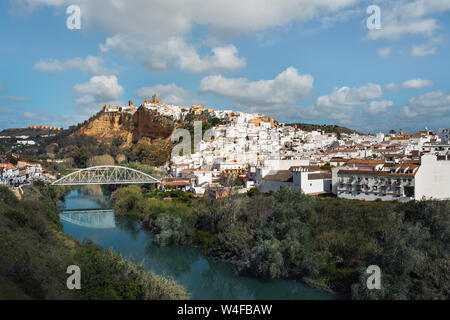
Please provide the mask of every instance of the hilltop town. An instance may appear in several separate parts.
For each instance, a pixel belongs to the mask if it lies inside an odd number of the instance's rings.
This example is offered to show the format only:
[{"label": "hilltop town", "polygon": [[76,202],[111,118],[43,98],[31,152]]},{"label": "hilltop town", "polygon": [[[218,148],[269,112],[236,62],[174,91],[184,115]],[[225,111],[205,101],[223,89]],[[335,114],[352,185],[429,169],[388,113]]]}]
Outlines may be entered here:
[{"label": "hilltop town", "polygon": [[[216,197],[227,196],[221,177],[232,175],[239,178],[240,186],[236,188],[237,192],[245,192],[254,187],[263,192],[277,191],[284,187],[301,190],[308,195],[332,195],[349,199],[372,200],[392,200],[405,201],[425,198],[450,199],[450,158],[449,129],[440,129],[438,133],[428,130],[410,133],[392,131],[388,134],[365,135],[350,130],[346,133],[321,130],[302,131],[297,125],[287,125],[258,113],[250,113],[228,110],[219,110],[197,105],[190,107],[162,103],[155,94],[151,100],[146,100],[137,108],[131,100],[127,106],[103,106],[99,115],[133,116],[139,110],[155,113],[176,123],[193,116],[207,115],[218,123],[204,133],[191,152],[175,155],[160,168],[168,175],[163,182],[164,188],[173,188],[191,192],[197,196],[211,195]],[[1,166],[2,183],[15,185],[28,179],[21,176],[23,169],[4,162]],[[98,122],[81,128],[81,133],[97,135],[106,134],[113,128],[98,128]],[[161,121],[157,120],[149,123],[154,126]],[[163,139],[170,139],[168,130]],[[140,136],[148,135],[148,128]],[[114,130],[121,126],[115,122]],[[58,128],[46,128],[58,132]],[[108,133],[113,137],[119,133]]]}]

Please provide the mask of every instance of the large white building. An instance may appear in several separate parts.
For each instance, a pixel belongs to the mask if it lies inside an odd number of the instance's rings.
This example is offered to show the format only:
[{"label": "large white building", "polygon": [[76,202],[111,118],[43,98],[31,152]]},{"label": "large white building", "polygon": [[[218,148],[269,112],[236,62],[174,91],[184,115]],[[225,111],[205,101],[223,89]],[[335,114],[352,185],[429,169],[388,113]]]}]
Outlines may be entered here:
[{"label": "large white building", "polygon": [[415,200],[421,200],[422,198],[443,200],[446,199],[450,199],[450,155],[438,156],[432,154],[428,154],[421,157],[421,164],[415,176]]},{"label": "large white building", "polygon": [[450,128],[440,128],[438,131],[438,135],[441,140],[441,142],[445,144],[449,144],[450,142]]},{"label": "large white building", "polygon": [[403,201],[429,199],[445,200],[450,198],[450,155],[439,156],[432,154],[426,154],[421,157],[420,161],[407,161],[397,164],[385,164],[382,169],[374,170],[367,170],[343,168],[337,168],[333,169],[333,190],[336,195],[341,198],[364,200],[377,200],[390,201],[394,200]]}]

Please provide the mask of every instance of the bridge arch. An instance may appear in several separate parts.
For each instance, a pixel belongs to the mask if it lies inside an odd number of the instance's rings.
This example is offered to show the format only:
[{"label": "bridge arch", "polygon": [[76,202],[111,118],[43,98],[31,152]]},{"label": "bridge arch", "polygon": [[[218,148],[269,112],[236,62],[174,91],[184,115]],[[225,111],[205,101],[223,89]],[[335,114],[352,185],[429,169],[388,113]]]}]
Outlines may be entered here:
[{"label": "bridge arch", "polygon": [[160,183],[162,182],[148,174],[142,172],[131,168],[120,166],[105,165],[103,166],[97,166],[78,170],[63,177],[53,182],[51,185],[88,185],[117,184],[137,184]]}]

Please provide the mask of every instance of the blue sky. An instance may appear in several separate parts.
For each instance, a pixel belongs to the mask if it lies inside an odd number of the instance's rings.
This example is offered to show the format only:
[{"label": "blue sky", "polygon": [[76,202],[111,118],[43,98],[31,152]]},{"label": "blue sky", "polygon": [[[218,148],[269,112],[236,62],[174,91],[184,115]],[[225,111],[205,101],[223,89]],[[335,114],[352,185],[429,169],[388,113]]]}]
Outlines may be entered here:
[{"label": "blue sky", "polygon": [[[131,98],[136,105],[156,92],[164,102],[186,105],[199,103],[216,108],[260,112],[284,122],[301,122],[345,125],[366,132],[387,131],[392,128],[412,131],[425,128],[449,127],[450,119],[449,56],[450,0],[412,0],[390,1],[324,0],[320,1],[290,0],[207,1],[199,0],[127,0],[11,0],[0,2],[0,129],[42,124],[66,127],[84,120],[101,108],[103,104],[126,104]],[[66,10],[71,4],[81,7],[81,30],[68,30]],[[370,5],[378,5],[381,15],[381,30],[369,30],[365,22],[369,16],[365,9]]]}]

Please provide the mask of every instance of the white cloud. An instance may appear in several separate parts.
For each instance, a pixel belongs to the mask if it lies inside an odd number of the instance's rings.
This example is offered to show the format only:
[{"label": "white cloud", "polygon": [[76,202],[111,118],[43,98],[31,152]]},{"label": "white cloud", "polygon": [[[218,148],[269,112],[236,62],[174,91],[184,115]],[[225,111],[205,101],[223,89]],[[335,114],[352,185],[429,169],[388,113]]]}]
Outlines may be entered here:
[{"label": "white cloud", "polygon": [[434,86],[434,84],[432,80],[417,78],[409,80],[407,80],[400,84],[392,83],[385,85],[385,90],[388,92],[393,92],[397,91],[401,89],[413,89],[417,90],[422,88]]},{"label": "white cloud", "polygon": [[116,76],[113,75],[109,76],[103,76],[95,76],[91,78],[89,82],[82,84],[78,84],[74,86],[74,93],[79,96],[76,100],[76,103],[79,105],[91,106],[95,108],[99,108],[101,104],[110,103],[114,103],[124,94],[124,90],[122,86],[118,84],[118,80]]},{"label": "white cloud", "polygon": [[238,0],[186,0],[182,1],[170,0],[113,0],[15,0],[14,3],[36,8],[40,5],[59,7],[74,4],[81,6],[83,17],[83,23],[89,26],[94,25],[114,34],[147,34],[159,39],[187,34],[197,25],[210,27],[213,33],[224,35],[231,34],[243,34],[254,31],[259,31],[288,24],[293,21],[309,21],[315,18],[341,12],[340,11],[356,4],[358,0],[320,0],[316,1],[304,0],[248,0],[244,1]]},{"label": "white cloud", "polygon": [[151,70],[158,71],[163,71],[178,68],[181,70],[193,72],[219,72],[235,70],[245,67],[246,63],[245,59],[238,57],[238,49],[233,45],[221,46],[212,48],[212,54],[200,56],[195,47],[185,42],[183,38],[179,37],[173,37],[159,41],[154,41],[146,37],[131,35],[116,35],[107,39],[105,43],[101,45],[102,52],[114,51],[119,53],[123,58],[135,58],[145,65]]},{"label": "white cloud", "polygon": [[0,102],[1,102],[7,105],[17,102],[25,101],[29,101],[32,99],[25,97],[7,96],[0,96]]},{"label": "white cloud", "polygon": [[348,87],[335,88],[331,94],[318,97],[314,106],[309,112],[316,115],[320,115],[344,125],[352,125],[357,115],[358,107],[365,105],[370,101],[377,99],[383,96],[383,91],[380,85],[371,83],[366,86],[352,88]]},{"label": "white cloud", "polygon": [[314,78],[310,75],[303,75],[298,73],[298,70],[293,67],[289,67],[284,71],[276,76],[273,80],[261,80],[252,82],[245,78],[226,78],[220,75],[214,75],[203,78],[200,83],[199,93],[209,93],[221,97],[230,98],[234,104],[240,107],[263,112],[268,111],[272,113],[277,112],[275,105],[295,106],[298,99],[308,97],[313,87]]},{"label": "white cloud", "polygon": [[363,105],[369,101],[380,98],[383,94],[381,86],[377,84],[370,83],[366,86],[353,88],[347,87],[335,88],[331,94],[318,97],[315,104],[315,107],[317,111],[331,119],[341,121],[346,120],[350,120],[355,114],[356,107]]},{"label": "white cloud", "polygon": [[434,85],[433,81],[425,79],[415,78],[417,79],[413,79],[403,82],[402,85],[403,88],[418,89],[424,88],[427,87],[432,86]]},{"label": "white cloud", "polygon": [[385,91],[388,92],[394,92],[399,90],[401,86],[396,83],[389,83],[384,86]]},{"label": "white cloud", "polygon": [[44,72],[57,72],[64,71],[65,67],[64,67],[63,63],[60,62],[56,60],[52,60],[44,61],[41,60],[34,65],[34,70]]},{"label": "white cloud", "polygon": [[[82,12],[82,29],[98,28],[111,35],[102,46],[103,51],[113,50],[119,52],[124,59],[136,59],[152,70],[166,70],[176,67],[184,71],[199,72],[221,72],[243,68],[246,64],[245,59],[238,57],[237,48],[228,43],[231,37],[286,26],[295,21],[305,22],[318,18],[325,17],[322,23],[328,25],[345,19],[356,11],[347,11],[359,1],[357,0],[281,0],[277,1],[269,0],[185,0],[181,1],[171,0],[113,0],[12,0],[16,7],[37,9],[41,6],[51,6],[63,11],[65,5],[79,5]],[[197,41],[196,43],[214,43],[209,54],[200,54],[200,47],[187,44],[186,39],[196,27],[204,28],[208,42]],[[57,71],[62,68],[51,60],[47,68]]]},{"label": "white cloud", "polygon": [[450,10],[450,0],[415,0],[413,1],[401,0],[389,2],[385,1],[381,3],[381,30],[371,30],[368,34],[369,39],[381,39],[398,40],[408,35],[432,36],[436,30],[440,28],[438,21],[431,15],[443,13]]},{"label": "white cloud", "polygon": [[106,74],[117,73],[113,70],[110,70],[104,66],[104,62],[103,58],[94,56],[89,56],[84,59],[82,58],[76,58],[61,62],[57,60],[40,61],[34,65],[34,69],[38,71],[45,72],[59,72],[64,71],[68,69],[79,69],[85,73],[98,74]]},{"label": "white cloud", "polygon": [[314,27],[303,30],[299,33],[303,35],[308,35],[310,36],[316,34],[320,31],[333,28],[335,25],[345,23],[352,19],[358,19],[364,15],[363,11],[360,7],[355,9],[344,9],[338,12],[334,12],[329,15],[324,16],[319,18],[319,26]]},{"label": "white cloud", "polygon": [[165,103],[177,105],[187,105],[191,103],[193,99],[191,92],[185,89],[174,84],[170,84],[166,85],[158,85],[150,87],[143,87],[138,90],[137,93],[138,96],[144,99],[150,99],[154,93],[158,95],[159,100],[164,101]]},{"label": "white cloud", "polygon": [[450,118],[450,94],[442,91],[433,91],[410,99],[407,104],[403,109],[403,116],[407,118],[413,119],[417,121],[422,121],[431,118],[441,117],[444,118]]},{"label": "white cloud", "polygon": [[236,70],[245,67],[246,63],[245,59],[237,57],[238,49],[233,45],[222,47],[216,47],[212,49],[213,55],[204,59],[200,58],[196,51],[191,49],[180,53],[179,58],[179,63],[180,69],[196,72],[217,72],[231,70]]},{"label": "white cloud", "polygon": [[391,48],[380,48],[377,52],[380,57],[385,58],[389,57],[391,53]]},{"label": "white cloud", "polygon": [[429,40],[427,43],[419,45],[413,45],[411,51],[411,55],[417,57],[422,57],[427,56],[433,54],[435,54],[437,50],[439,45],[443,40],[443,39],[440,35],[439,37],[435,37]]},{"label": "white cloud", "polygon": [[390,112],[390,108],[393,106],[393,102],[388,100],[383,100],[381,101],[373,101],[368,104],[365,108],[365,112],[368,114],[372,116],[376,116],[379,118],[381,118]]},{"label": "white cloud", "polygon": [[425,45],[417,45],[413,46],[411,51],[411,55],[417,57],[423,57],[428,55],[435,54],[437,50],[437,48],[436,46],[432,47],[427,46],[429,45],[423,44]]}]

